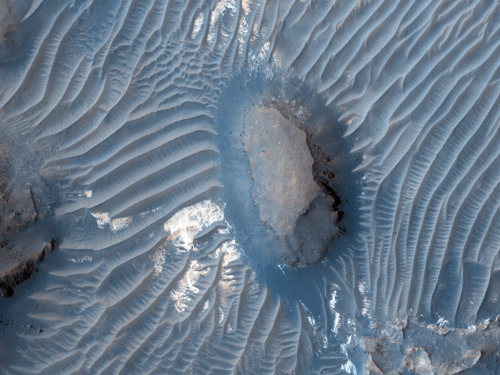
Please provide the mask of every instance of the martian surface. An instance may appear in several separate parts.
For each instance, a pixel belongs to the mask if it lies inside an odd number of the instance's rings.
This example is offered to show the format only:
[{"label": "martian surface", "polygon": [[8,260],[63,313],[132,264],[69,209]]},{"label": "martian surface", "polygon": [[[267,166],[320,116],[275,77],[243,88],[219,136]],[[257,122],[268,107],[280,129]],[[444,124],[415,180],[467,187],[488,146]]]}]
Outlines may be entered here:
[{"label": "martian surface", "polygon": [[351,374],[355,375],[500,374],[500,3],[487,0],[0,0],[0,375],[58,374]]}]

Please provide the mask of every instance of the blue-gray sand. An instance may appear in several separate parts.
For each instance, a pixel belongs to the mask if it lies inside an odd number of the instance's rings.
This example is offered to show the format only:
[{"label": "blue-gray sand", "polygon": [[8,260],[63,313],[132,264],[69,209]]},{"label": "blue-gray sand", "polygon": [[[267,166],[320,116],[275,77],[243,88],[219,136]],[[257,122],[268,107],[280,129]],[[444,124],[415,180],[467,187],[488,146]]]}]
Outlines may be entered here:
[{"label": "blue-gray sand", "polygon": [[47,374],[368,374],[500,374],[500,2],[493,0],[0,0],[0,375]]}]

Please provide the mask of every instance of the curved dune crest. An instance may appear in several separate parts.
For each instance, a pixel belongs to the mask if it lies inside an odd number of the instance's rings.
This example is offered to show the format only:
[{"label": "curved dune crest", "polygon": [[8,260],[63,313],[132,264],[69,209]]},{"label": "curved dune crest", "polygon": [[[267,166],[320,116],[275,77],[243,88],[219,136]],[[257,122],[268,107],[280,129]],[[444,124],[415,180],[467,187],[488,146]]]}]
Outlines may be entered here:
[{"label": "curved dune crest", "polygon": [[262,1],[258,0],[182,1],[59,1],[20,2],[0,22],[0,148],[12,165],[0,170],[0,179],[20,196],[32,190],[20,243],[31,251],[54,240],[58,249],[42,261],[29,279],[17,286],[13,297],[0,299],[0,372],[8,374],[135,373],[139,374],[396,373],[403,368],[410,373],[456,373],[469,368],[497,373],[499,294],[499,99],[500,7],[495,1]]}]

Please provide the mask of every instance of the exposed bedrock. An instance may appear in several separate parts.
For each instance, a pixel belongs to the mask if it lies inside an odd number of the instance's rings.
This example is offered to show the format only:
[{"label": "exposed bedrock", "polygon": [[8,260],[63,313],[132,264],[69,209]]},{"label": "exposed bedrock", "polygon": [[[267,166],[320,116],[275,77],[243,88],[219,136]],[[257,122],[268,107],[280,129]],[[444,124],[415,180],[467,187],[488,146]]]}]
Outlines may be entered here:
[{"label": "exposed bedrock", "polygon": [[253,182],[252,197],[258,207],[260,220],[271,227],[278,237],[281,246],[295,256],[297,264],[305,264],[317,262],[323,259],[327,244],[339,234],[338,224],[339,218],[334,200],[322,191],[313,176],[313,166],[315,162],[309,150],[306,133],[281,115],[279,111],[271,107],[252,107],[246,115],[243,136],[244,148],[248,158]]},{"label": "exposed bedrock", "polygon": [[6,248],[1,249],[2,273],[0,276],[0,296],[11,297],[14,293],[14,288],[18,285],[30,278],[31,274],[37,271],[37,266],[39,262],[43,261],[46,255],[55,248],[56,244],[55,239],[42,246],[28,248],[24,246],[19,245],[15,247],[4,249]]},{"label": "exposed bedrock", "polygon": [[40,161],[35,160],[36,156],[27,145],[29,137],[23,140],[9,134],[8,129],[2,129],[0,145],[0,296],[9,297],[13,295],[15,287],[29,278],[46,255],[56,247],[55,234],[57,230],[53,218],[53,210],[51,206],[55,200],[54,185],[55,180],[48,182],[38,171]]},{"label": "exposed bedrock", "polygon": [[373,335],[364,336],[360,342],[364,350],[368,355],[367,373],[371,375],[392,375],[463,374],[497,374],[500,370],[498,344],[500,337],[500,327],[498,318],[467,328],[454,328],[441,323],[439,325],[425,324],[410,316],[409,318],[402,320],[397,319],[390,324],[375,331]]}]

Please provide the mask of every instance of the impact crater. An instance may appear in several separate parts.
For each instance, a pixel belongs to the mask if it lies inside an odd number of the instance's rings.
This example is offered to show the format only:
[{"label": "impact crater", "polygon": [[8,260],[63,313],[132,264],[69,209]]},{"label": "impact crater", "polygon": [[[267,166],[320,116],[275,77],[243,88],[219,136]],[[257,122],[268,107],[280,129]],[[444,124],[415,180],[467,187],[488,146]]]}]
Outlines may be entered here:
[{"label": "impact crater", "polygon": [[218,114],[218,146],[221,157],[220,177],[224,187],[221,198],[225,205],[225,217],[234,229],[236,240],[241,246],[243,257],[266,278],[275,273],[283,274],[306,265],[311,266],[330,262],[348,251],[359,230],[360,179],[356,175],[357,160],[351,153],[352,143],[349,137],[345,137],[346,126],[341,122],[334,106],[326,104],[326,99],[307,84],[293,77],[275,76],[271,78],[251,72],[235,78],[227,87],[221,99]]}]

